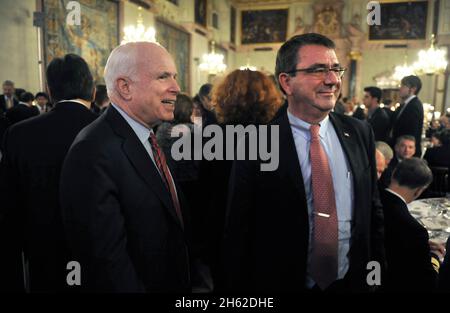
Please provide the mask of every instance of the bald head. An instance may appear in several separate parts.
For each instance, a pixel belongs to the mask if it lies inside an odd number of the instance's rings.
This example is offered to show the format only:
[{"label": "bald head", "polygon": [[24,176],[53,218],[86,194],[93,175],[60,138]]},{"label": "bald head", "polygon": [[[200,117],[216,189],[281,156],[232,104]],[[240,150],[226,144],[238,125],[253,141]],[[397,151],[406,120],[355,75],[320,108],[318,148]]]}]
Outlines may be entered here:
[{"label": "bald head", "polygon": [[132,118],[145,126],[150,127],[161,121],[165,121],[172,120],[175,100],[177,95],[180,90],[176,81],[177,74],[175,64],[172,58],[165,48],[156,43],[144,42],[136,42],[122,45],[114,49],[108,59],[105,69],[105,81],[107,88],[108,95],[112,103],[118,106]]},{"label": "bald head", "polygon": [[107,61],[104,72],[104,77],[107,88],[107,91],[110,98],[114,95],[115,86],[115,82],[118,78],[125,77],[132,79],[136,79],[139,71],[145,69],[153,63],[157,62],[161,55],[165,54],[169,55],[165,48],[158,44],[149,42],[132,42],[116,47],[111,53]]}]

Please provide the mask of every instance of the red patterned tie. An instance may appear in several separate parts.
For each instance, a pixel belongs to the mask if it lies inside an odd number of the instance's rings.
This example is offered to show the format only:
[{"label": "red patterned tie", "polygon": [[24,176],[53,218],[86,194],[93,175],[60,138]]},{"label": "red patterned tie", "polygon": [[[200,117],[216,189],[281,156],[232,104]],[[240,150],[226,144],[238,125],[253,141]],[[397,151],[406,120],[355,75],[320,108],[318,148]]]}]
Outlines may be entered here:
[{"label": "red patterned tie", "polygon": [[314,213],[314,226],[312,246],[311,276],[316,283],[322,290],[328,287],[331,283],[337,279],[338,263],[338,224],[334,190],[332,177],[326,153],[321,145],[319,135],[320,125],[312,125],[310,128],[311,134],[310,155]]},{"label": "red patterned tie", "polygon": [[183,223],[183,219],[181,211],[180,206],[175,190],[175,185],[171,177],[166,161],[165,156],[163,152],[157,143],[156,135],[152,132],[150,134],[150,141],[155,161],[156,164],[159,170],[162,175],[163,180],[171,195],[172,201],[176,211],[176,213],[180,221],[182,226],[184,227]]}]

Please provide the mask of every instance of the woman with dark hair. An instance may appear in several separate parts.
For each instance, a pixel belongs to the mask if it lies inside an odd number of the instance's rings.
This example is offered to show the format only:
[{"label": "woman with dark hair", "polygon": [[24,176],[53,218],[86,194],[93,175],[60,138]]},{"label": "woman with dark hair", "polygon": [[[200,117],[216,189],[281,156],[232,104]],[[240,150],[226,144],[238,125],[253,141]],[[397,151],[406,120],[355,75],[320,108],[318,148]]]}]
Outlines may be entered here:
[{"label": "woman with dark hair", "polygon": [[194,106],[194,111],[196,115],[200,115],[202,119],[201,123],[195,122],[196,124],[206,126],[211,124],[215,124],[217,123],[213,109],[211,105],[211,90],[213,85],[209,83],[202,85],[199,90],[198,94],[193,98]]},{"label": "woman with dark hair", "polygon": [[185,94],[178,94],[175,104],[174,115],[173,121],[169,122],[165,122],[159,125],[156,135],[159,145],[163,150],[168,161],[171,165],[172,174],[175,180],[181,183],[186,182],[191,182],[198,179],[198,165],[192,160],[183,160],[175,161],[172,156],[171,149],[173,144],[183,135],[188,135],[193,136],[194,129],[194,125],[191,120],[191,116],[193,111],[193,102],[191,98]]},{"label": "woman with dark hair", "polygon": [[[185,94],[178,94],[175,102],[174,117],[173,121],[160,124],[157,130],[156,135],[159,146],[163,149],[173,177],[186,200],[189,206],[190,210],[184,212],[184,214],[188,214],[191,221],[191,227],[194,231],[200,228],[197,222],[201,219],[195,215],[200,211],[195,209],[198,202],[197,198],[199,195],[199,179],[198,181],[199,161],[193,159],[194,135],[194,128],[199,126],[194,125],[191,120],[194,106],[193,101],[190,97]],[[192,145],[189,159],[174,160],[171,150],[173,145],[182,136],[190,136]],[[192,253],[195,259],[196,251],[196,246],[192,246]],[[198,280],[195,270],[192,277],[193,282]]]},{"label": "woman with dark hair", "polygon": [[99,115],[105,112],[109,105],[110,101],[107,92],[106,85],[97,85],[96,88],[96,92],[94,101],[92,102],[91,109],[94,113],[99,114]]},{"label": "woman with dark hair", "polygon": [[424,158],[428,163],[429,167],[450,167],[450,129],[446,129],[436,134],[439,139],[440,139],[441,145],[427,149]]},{"label": "woman with dark hair", "polygon": [[[212,94],[212,102],[218,123],[222,129],[223,139],[223,155],[227,156],[227,150],[234,149],[238,140],[234,140],[234,146],[227,146],[225,127],[231,125],[259,125],[269,123],[282,105],[283,101],[282,95],[269,77],[258,71],[247,70],[236,70],[227,75],[223,80],[213,87]],[[198,232],[194,234],[194,238],[202,243],[203,251],[203,259],[210,268],[215,291],[220,291],[222,287],[223,275],[220,259],[221,246],[224,229],[229,178],[233,160],[215,160],[209,161],[203,160],[200,167],[200,189],[202,193],[199,205],[203,213],[199,214],[203,217],[203,228]]]}]

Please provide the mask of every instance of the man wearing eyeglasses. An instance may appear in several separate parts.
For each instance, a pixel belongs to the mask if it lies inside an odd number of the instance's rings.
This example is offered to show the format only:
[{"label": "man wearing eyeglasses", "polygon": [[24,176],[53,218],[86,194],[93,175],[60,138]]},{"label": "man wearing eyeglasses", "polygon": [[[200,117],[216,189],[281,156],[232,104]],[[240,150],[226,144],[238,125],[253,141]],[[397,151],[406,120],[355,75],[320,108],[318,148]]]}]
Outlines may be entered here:
[{"label": "man wearing eyeglasses", "polygon": [[376,171],[374,139],[369,125],[353,118],[331,112],[341,90],[342,78],[345,71],[337,59],[334,43],[325,36],[311,33],[292,37],[280,48],[277,57],[275,74],[288,101],[288,109],[271,124],[279,126],[279,168],[272,172],[262,172],[258,161],[236,161],[232,169],[224,249],[227,287],[231,290],[273,292],[320,291],[361,291],[373,289],[366,280],[369,272],[366,268],[369,261],[378,261],[382,270],[384,262],[382,235],[383,216],[376,188]]}]

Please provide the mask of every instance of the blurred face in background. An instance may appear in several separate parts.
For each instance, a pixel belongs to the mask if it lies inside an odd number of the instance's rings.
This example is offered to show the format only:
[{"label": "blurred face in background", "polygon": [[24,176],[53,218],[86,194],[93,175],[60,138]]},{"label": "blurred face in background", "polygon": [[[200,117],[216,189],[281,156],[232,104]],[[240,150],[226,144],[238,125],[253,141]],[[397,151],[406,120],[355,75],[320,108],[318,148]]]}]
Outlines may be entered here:
[{"label": "blurred face in background", "polygon": [[409,97],[412,95],[414,95],[416,88],[411,88],[407,86],[402,84],[399,90],[399,94],[400,98],[404,101]]},{"label": "blurred face in background", "polygon": [[372,97],[369,92],[365,92],[364,95],[363,99],[363,103],[366,107],[367,109],[372,110],[376,108],[378,103],[377,100],[377,98]]},{"label": "blurred face in background", "polygon": [[193,109],[191,117],[191,121],[196,125],[201,126],[202,124],[202,113],[201,108],[200,108],[198,103],[194,102],[193,105]]},{"label": "blurred face in background", "polygon": [[203,107],[209,111],[212,111],[213,109],[213,107],[211,103],[211,96],[209,95],[205,96],[202,96],[201,99],[203,106]]},{"label": "blurred face in background", "polygon": [[397,158],[401,160],[410,158],[414,156],[415,152],[415,142],[411,140],[404,139],[395,146],[395,150]]},{"label": "blurred face in background", "polygon": [[430,139],[432,146],[433,147],[438,147],[442,145],[440,139],[434,135],[432,135],[431,137],[431,141]]},{"label": "blurred face in background", "polygon": [[450,129],[450,120],[448,116],[444,115],[440,117],[439,122],[441,126],[447,129]]},{"label": "blurred face in background", "polygon": [[42,107],[44,107],[48,102],[47,98],[43,96],[38,96],[36,99],[37,104]]},{"label": "blurred face in background", "polygon": [[3,94],[7,96],[8,98],[11,97],[14,93],[14,87],[13,85],[5,84],[3,86]]}]

